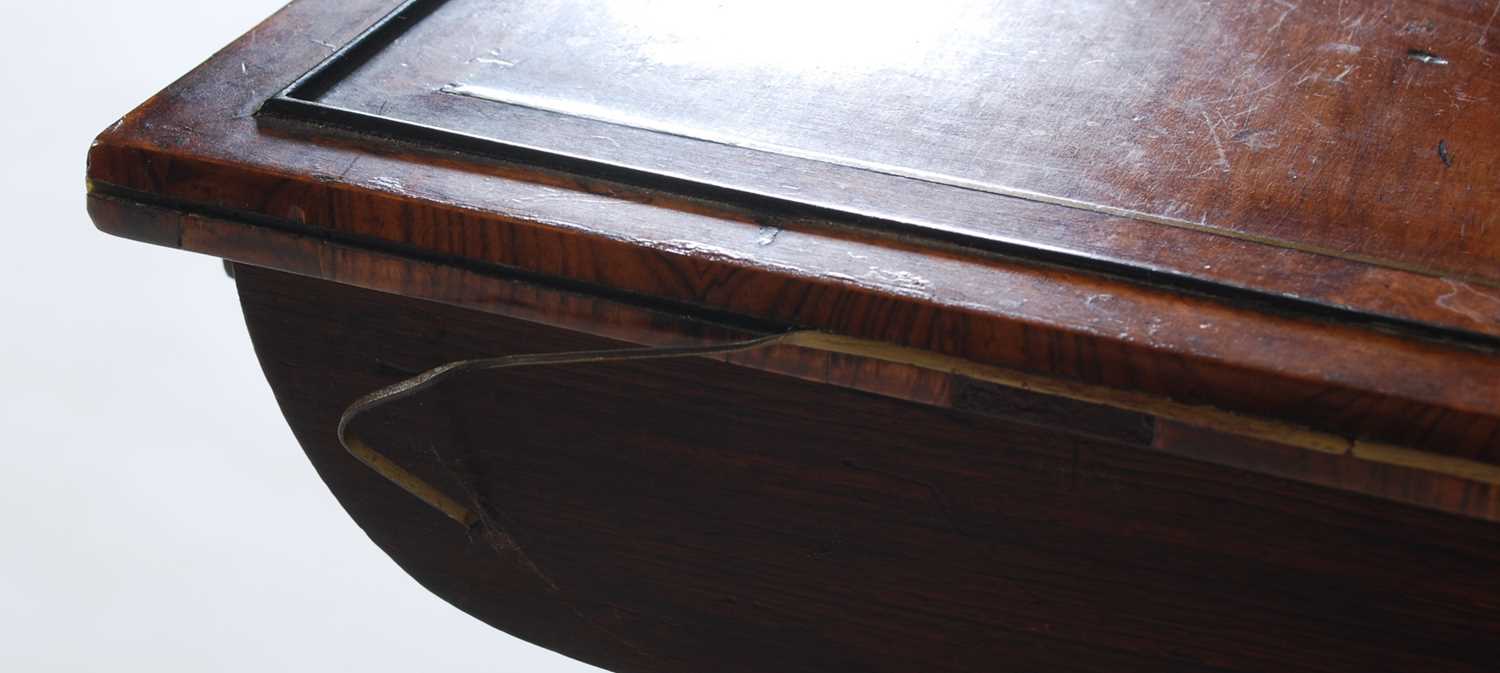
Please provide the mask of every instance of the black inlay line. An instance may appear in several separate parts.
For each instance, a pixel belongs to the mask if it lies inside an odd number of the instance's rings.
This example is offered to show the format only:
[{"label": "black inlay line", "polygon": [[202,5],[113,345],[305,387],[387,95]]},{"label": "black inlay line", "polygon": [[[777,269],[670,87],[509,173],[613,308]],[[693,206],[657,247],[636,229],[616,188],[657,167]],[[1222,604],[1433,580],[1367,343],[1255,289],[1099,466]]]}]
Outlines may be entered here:
[{"label": "black inlay line", "polygon": [[[423,147],[516,163],[728,204],[780,216],[813,218],[846,223],[865,228],[951,244],[1027,262],[1035,262],[1127,279],[1209,298],[1252,305],[1284,315],[1305,316],[1402,332],[1438,340],[1492,348],[1500,347],[1500,337],[1347,307],[1195,276],[1112,257],[1000,235],[980,233],[944,224],[915,222],[824,202],[789,197],[746,186],[725,183],[665,170],[645,169],[622,162],[599,159],[522,143],[468,133],[327,104],[316,100],[399,38],[416,23],[441,7],[448,0],[407,0],[260,106],[258,115],[338,128],[362,135],[384,138]],[[1323,255],[1346,262],[1367,263],[1331,255]],[[1002,198],[1025,198],[994,192]]]},{"label": "black inlay line", "polygon": [[[805,161],[868,174],[874,174],[942,187],[1002,197],[1100,215],[1172,227],[1238,242],[1272,247],[1353,264],[1361,264],[1437,278],[1449,278],[1487,287],[1500,287],[1495,281],[1470,274],[1448,274],[1412,264],[1366,255],[1343,253],[1328,248],[1224,228],[1201,221],[1194,221],[985,181],[966,178],[957,175],[859,159],[771,143],[717,135],[711,132],[587,110],[567,101],[533,98],[499,89],[455,83],[439,88],[438,93],[481,101],[533,112],[729,148],[795,161]],[[799,200],[782,194],[779,198]],[[938,225],[925,223],[919,226],[933,227]]]},{"label": "black inlay line", "polygon": [[287,98],[313,103],[333,87],[399,38],[409,29],[441,7],[448,0],[407,0],[345,45],[334,52],[271,99]]}]

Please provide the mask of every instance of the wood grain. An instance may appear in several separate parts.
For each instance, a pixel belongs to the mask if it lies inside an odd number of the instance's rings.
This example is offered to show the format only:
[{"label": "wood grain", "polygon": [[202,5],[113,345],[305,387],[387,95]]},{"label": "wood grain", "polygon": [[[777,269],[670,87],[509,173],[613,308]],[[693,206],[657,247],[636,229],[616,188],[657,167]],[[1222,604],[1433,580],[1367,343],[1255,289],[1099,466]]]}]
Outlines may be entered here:
[{"label": "wood grain", "polygon": [[[592,7],[549,0],[298,0],[104,131],[89,150],[89,210],[98,228],[115,235],[230,258],[257,353],[293,430],[333,493],[380,547],[432,591],[494,626],[617,671],[914,670],[1491,671],[1500,629],[1500,253],[1496,6],[1438,0],[1201,3],[956,0],[922,4],[612,2]],[[518,546],[499,555],[342,453],[333,431],[341,407],[369,390],[454,358],[615,346],[706,344],[795,328],[819,337],[820,349],[783,346],[723,358],[514,372],[465,380],[362,421],[361,433],[423,480],[499,522]],[[394,28],[341,53],[386,16]],[[324,62],[317,86],[287,87]]]},{"label": "wood grain", "polygon": [[398,406],[367,422],[399,461],[455,493],[474,486],[556,590],[466,539],[463,530],[358,465],[338,447],[331,430],[344,401],[431,363],[498,352],[575,350],[615,343],[476,312],[244,267],[237,275],[252,337],[283,410],[320,474],[376,543],[429,588],[472,614],[520,636],[616,671],[907,670],[1488,671],[1500,625],[1496,528],[1490,525],[1158,454],[1051,427],[912,404],[702,360],[511,373],[458,383],[437,398]]},{"label": "wood grain", "polygon": [[[107,130],[90,151],[89,175],[96,195],[150,204],[264,230],[290,232],[468,268],[501,267],[602,293],[645,297],[681,311],[731,316],[756,323],[808,327],[1023,371],[1278,419],[1339,434],[1491,463],[1500,459],[1500,361],[1484,335],[1500,335],[1489,291],[1458,276],[1486,275],[1484,239],[1405,219],[1401,209],[1367,220],[1328,197],[1344,184],[1362,214],[1405,193],[1341,179],[1338,169],[1307,179],[1323,186],[1284,212],[1312,218],[1291,233],[1404,265],[1444,258],[1454,276],[1431,276],[1346,258],[1309,264],[1298,251],[1095,213],[1041,203],[1011,197],[1003,208],[963,204],[947,191],[912,200],[893,190],[889,198],[938,215],[951,206],[1037,234],[1026,245],[1045,250],[1067,242],[1044,232],[1074,232],[1078,245],[1132,259],[1147,247],[1160,254],[1135,259],[1144,269],[1168,260],[1214,267],[1227,287],[1255,287],[1299,306],[1322,306],[1336,313],[1307,312],[1241,295],[1158,286],[1075,266],[999,255],[945,242],[882,232],[836,218],[781,214],[583,175],[255,116],[262,103],[396,6],[387,1],[300,0]],[[1250,34],[1283,11],[1267,5],[1212,10],[1219,34],[1305,46],[1330,24],[1363,15],[1386,31],[1396,15],[1430,12],[1440,35],[1422,38],[1428,50],[1448,51],[1449,33],[1477,27],[1480,15],[1415,1],[1395,3],[1391,12],[1341,15],[1333,3],[1307,3],[1266,38]],[[1468,171],[1487,171],[1480,144],[1451,134],[1448,176],[1467,175],[1462,196],[1447,196],[1457,183],[1426,187],[1415,203],[1436,213],[1466,213],[1489,202]],[[150,218],[101,221],[101,228],[124,235],[206,251],[211,243],[191,236],[172,238],[172,225]],[[1252,200],[1281,198],[1275,182],[1212,203],[1245,215],[1224,226],[1269,227]],[[1343,167],[1379,165],[1411,182],[1416,174],[1381,164],[1384,151],[1368,143],[1323,143]],[[275,250],[272,237],[243,235],[234,246],[274,267],[298,252]],[[1350,79],[1343,110],[1387,109],[1372,81]],[[1477,73],[1488,53],[1449,56],[1441,78]],[[471,42],[449,39],[430,46],[437,62],[474,51]],[[1201,205],[1204,193],[1163,173],[1161,187]],[[1180,84],[1215,90],[1196,63],[1186,63]],[[1185,147],[1201,147],[1201,129],[1186,122],[1172,128]],[[1328,103],[1304,113],[1325,126],[1345,122]],[[837,166],[803,180],[808,185],[845,185]],[[1388,58],[1397,38],[1382,34],[1363,54]],[[1488,122],[1457,110],[1464,121],[1453,133],[1481,133]],[[1088,110],[1057,109],[1055,124],[1075,124]],[[1268,161],[1289,149],[1265,149],[1246,160]],[[1349,147],[1365,147],[1375,154],[1350,164]],[[1345,127],[1366,137],[1385,137],[1383,130]],[[1249,171],[1212,180],[1240,180],[1263,172]],[[1432,238],[1430,248],[1415,245],[1407,236]],[[1111,13],[1110,3],[1074,3]],[[1402,55],[1401,68],[1427,67]],[[1264,67],[1277,72],[1273,48]],[[421,78],[445,71],[417,67]],[[1117,176],[1124,190],[1132,173]]]},{"label": "wood grain", "polygon": [[[319,102],[456,131],[896,218],[983,238],[1021,241],[1273,292],[1305,293],[1303,275],[1330,276],[1361,268],[1415,271],[1493,295],[1500,282],[1500,236],[1492,234],[1498,155],[1491,144],[1494,53],[1479,47],[1491,9],[1476,2],[1464,11],[1439,3],[1248,2],[1191,6],[1169,0],[1147,2],[950,0],[920,6],[890,3],[853,10],[845,3],[732,2],[617,2],[604,9],[550,0],[505,3],[422,0],[422,17],[348,76],[326,84]],[[1005,213],[1027,208],[1015,200],[1047,204],[1041,224],[1019,222]],[[1280,255],[1299,277],[1283,280],[1256,257]],[[760,35],[782,34],[776,49],[759,46]]]},{"label": "wood grain", "polygon": [[[1120,442],[1471,516],[1500,519],[1500,492],[1493,480],[1465,476],[1477,468],[1494,472],[1490,463],[1472,463],[1448,470],[1446,454],[1413,451],[1396,465],[1354,456],[1357,442],[1264,418],[1240,417],[1121,390],[1096,387],[1069,380],[952,362],[921,351],[882,352],[871,342],[840,343],[836,338],[819,348],[779,347],[735,354],[724,359],[740,366],[941,407],[952,407],[1101,437]],[[500,272],[465,269],[235,222],[173,212],[95,195],[89,205],[100,227],[132,227],[160,234],[160,243],[185,246],[251,264],[287,269],[306,276],[646,346],[669,347],[723,343],[782,329],[786,326],[738,323],[733,315],[686,315],[670,307],[629,296],[604,296],[538,279]],[[1177,441],[1175,428],[1189,422],[1198,437],[1218,437],[1213,441]],[[1272,441],[1227,441],[1235,434],[1252,433]],[[1167,412],[1170,422],[1152,415]],[[1156,434],[1165,421],[1166,435]]]}]

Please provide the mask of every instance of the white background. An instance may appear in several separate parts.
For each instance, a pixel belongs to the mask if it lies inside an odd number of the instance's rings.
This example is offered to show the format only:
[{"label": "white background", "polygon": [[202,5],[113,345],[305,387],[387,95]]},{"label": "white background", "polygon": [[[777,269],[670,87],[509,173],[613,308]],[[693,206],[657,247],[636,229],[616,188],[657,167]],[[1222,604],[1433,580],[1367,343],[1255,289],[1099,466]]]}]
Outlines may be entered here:
[{"label": "white background", "polygon": [[250,349],[232,284],[214,259],[112,238],[93,230],[84,211],[84,158],[90,139],[118,117],[276,9],[279,1],[26,2],[8,1],[0,24],[0,142],[4,215],[0,243],[0,589],[0,671],[23,673],[46,671],[576,671],[595,670],[511,638],[455,610],[418,586],[367,540],[326,491],[287,430]]}]

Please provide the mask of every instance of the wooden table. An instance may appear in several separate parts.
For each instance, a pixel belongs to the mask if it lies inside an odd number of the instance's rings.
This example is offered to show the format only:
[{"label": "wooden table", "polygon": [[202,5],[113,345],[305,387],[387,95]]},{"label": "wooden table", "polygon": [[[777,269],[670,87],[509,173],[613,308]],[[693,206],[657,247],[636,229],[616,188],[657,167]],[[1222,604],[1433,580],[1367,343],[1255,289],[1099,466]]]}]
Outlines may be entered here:
[{"label": "wooden table", "polygon": [[[429,589],[478,618],[521,637],[616,671],[881,670],[1494,671],[1500,639],[1500,146],[1500,5],[1423,0],[1212,3],[1037,0],[888,3],[298,0],[105,131],[89,151],[89,212],[104,232],[230,259],[255,347],[289,423],[331,491],[379,546]],[[353,420],[353,456],[340,444],[339,415],[359,396],[452,360],[514,354],[720,346],[785,335],[713,356],[532,366],[456,376]]]}]

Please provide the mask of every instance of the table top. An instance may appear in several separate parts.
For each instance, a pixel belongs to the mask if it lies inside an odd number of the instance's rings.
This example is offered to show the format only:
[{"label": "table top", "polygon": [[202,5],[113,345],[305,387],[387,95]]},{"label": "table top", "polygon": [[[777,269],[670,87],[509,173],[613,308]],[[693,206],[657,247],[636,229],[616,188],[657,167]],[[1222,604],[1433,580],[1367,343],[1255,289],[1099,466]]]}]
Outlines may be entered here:
[{"label": "table top", "polygon": [[597,7],[543,0],[492,3],[467,0],[299,0],[104,132],[90,152],[91,201],[100,227],[117,234],[414,295],[426,290],[307,246],[309,239],[536,279],[770,327],[801,326],[1290,422],[1488,465],[1500,461],[1500,220],[1496,212],[1499,7],[1419,1],[1222,3],[961,0],[925,3],[613,2]]},{"label": "table top", "polygon": [[1185,5],[1165,0],[1141,3],[958,0],[916,4],[745,2],[612,2],[604,6],[533,0],[524,2],[423,2],[411,4],[387,29],[367,36],[369,47],[337,58],[291,97],[323,108],[289,107],[290,114],[342,111],[346,123],[375,125],[380,116],[396,136],[429,126],[468,150],[504,157],[523,147],[591,174],[611,168],[654,185],[769,208],[810,211],[979,248],[1058,260],[1166,282],[1207,282],[1385,316],[1500,335],[1500,304],[1463,306],[1459,294],[1495,295],[1500,278],[1500,219],[1495,206],[1500,150],[1489,140],[1500,125],[1487,102],[1496,92],[1482,9],[1445,15],[1420,2],[1357,11],[1340,3]]}]

